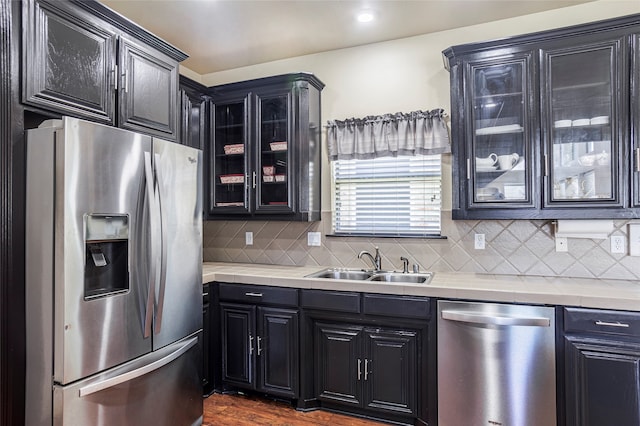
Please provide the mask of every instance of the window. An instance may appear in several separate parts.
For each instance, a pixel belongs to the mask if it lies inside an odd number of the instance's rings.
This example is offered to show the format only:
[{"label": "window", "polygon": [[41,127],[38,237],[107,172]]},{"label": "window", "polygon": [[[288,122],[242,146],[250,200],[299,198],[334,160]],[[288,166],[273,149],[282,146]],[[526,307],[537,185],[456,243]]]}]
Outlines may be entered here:
[{"label": "window", "polygon": [[360,160],[337,160],[332,162],[334,208],[333,213],[333,227],[336,235],[416,236],[440,236],[441,202],[441,155],[431,155],[399,156]]}]

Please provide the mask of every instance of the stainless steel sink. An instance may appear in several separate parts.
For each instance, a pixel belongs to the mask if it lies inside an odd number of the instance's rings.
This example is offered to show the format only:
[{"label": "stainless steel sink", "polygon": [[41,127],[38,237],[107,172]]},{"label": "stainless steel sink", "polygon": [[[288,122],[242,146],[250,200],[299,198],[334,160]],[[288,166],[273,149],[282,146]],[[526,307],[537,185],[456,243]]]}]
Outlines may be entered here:
[{"label": "stainless steel sink", "polygon": [[387,282],[395,282],[418,283],[429,283],[433,277],[433,273],[411,273],[391,272],[386,273],[378,273],[373,275],[370,279],[370,281]]},{"label": "stainless steel sink", "polygon": [[407,273],[387,271],[376,272],[367,270],[357,269],[333,268],[328,268],[306,276],[309,278],[319,278],[341,280],[372,281],[378,282],[419,283],[428,284],[433,277],[433,273],[429,272],[417,273]]},{"label": "stainless steel sink", "polygon": [[331,268],[329,269],[325,269],[315,273],[305,276],[311,278],[343,279],[350,280],[366,280],[372,277],[373,273],[365,270],[351,269]]}]

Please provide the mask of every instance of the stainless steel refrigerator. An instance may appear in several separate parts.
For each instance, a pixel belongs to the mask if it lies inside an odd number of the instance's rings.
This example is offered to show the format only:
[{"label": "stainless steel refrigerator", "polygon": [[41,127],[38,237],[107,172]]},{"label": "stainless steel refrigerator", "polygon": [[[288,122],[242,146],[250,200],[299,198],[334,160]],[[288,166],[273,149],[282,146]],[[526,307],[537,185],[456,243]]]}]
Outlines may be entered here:
[{"label": "stainless steel refrigerator", "polygon": [[27,369],[26,378],[26,425],[192,425],[202,423],[201,351],[198,343],[202,328],[202,153],[198,150],[136,133],[72,118],[46,121],[40,128],[27,131],[26,280]]}]

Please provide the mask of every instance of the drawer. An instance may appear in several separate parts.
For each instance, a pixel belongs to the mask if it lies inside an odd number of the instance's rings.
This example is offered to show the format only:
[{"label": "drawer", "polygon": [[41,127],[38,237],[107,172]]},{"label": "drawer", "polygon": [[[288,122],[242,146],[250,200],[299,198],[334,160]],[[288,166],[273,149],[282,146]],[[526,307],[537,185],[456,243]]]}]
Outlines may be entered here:
[{"label": "drawer", "polygon": [[427,319],[430,315],[430,303],[429,298],[421,297],[386,295],[372,294],[365,294],[363,297],[363,311],[365,314],[408,318],[422,318]]},{"label": "drawer", "polygon": [[302,308],[326,310],[342,312],[359,313],[361,312],[360,305],[360,293],[352,292],[329,291],[323,290],[301,290],[301,304]]},{"label": "drawer", "polygon": [[624,336],[636,337],[640,338],[640,313],[624,311],[605,310],[576,308],[565,308],[564,315],[564,329],[565,333],[577,332],[594,334]]},{"label": "drawer", "polygon": [[220,283],[219,288],[219,296],[220,300],[248,303],[261,304],[265,304],[281,306],[298,306],[298,289],[255,285],[238,284]]}]

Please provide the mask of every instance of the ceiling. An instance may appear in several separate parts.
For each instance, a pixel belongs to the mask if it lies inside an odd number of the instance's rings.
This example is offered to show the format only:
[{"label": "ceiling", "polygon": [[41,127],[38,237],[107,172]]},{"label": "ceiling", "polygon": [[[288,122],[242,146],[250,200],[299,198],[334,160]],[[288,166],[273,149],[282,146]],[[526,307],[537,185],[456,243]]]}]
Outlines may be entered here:
[{"label": "ceiling", "polygon": [[[585,3],[593,0],[100,0],[105,4],[188,54],[189,58],[181,64],[201,75],[282,59],[457,28]],[[375,15],[374,22],[357,23],[354,16],[363,9],[367,9]]]}]

